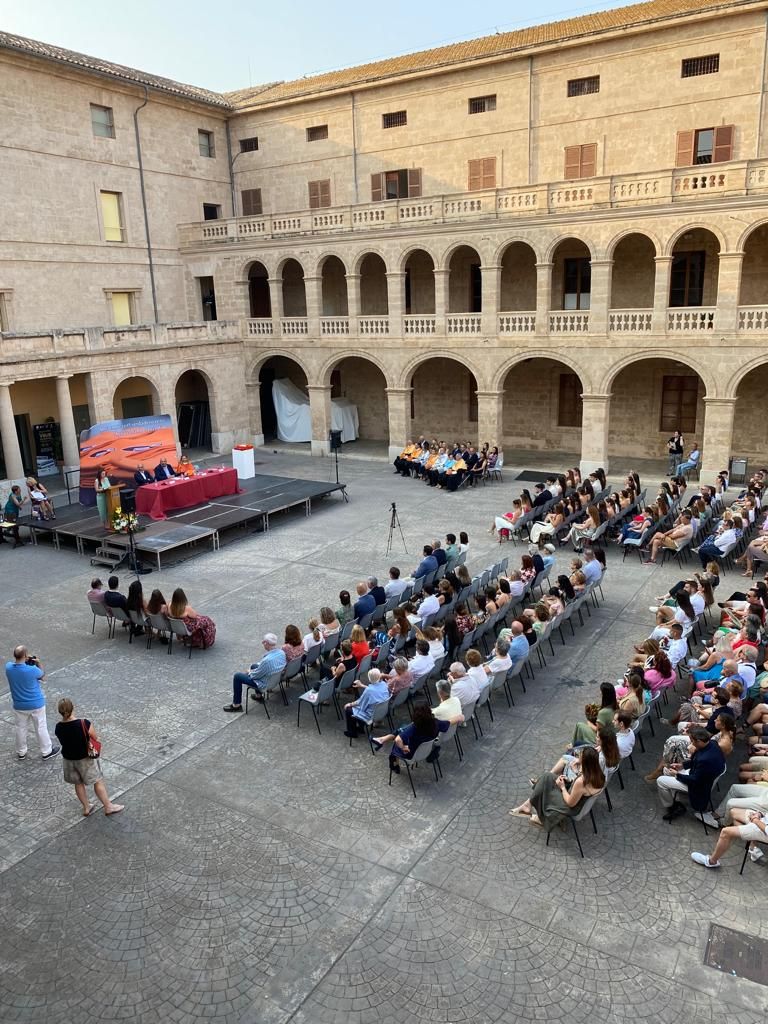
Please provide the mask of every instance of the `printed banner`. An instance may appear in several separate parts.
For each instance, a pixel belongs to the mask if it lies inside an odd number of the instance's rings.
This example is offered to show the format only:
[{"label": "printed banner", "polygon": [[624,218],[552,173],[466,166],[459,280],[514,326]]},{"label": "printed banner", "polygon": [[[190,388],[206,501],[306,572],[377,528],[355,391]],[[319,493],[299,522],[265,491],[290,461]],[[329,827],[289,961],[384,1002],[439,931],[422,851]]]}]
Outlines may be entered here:
[{"label": "printed banner", "polygon": [[135,486],[134,474],[141,463],[153,474],[164,456],[174,467],[177,461],[177,450],[170,415],[154,415],[134,418],[109,421],[96,424],[80,433],[80,504],[92,508],[96,503],[94,484],[99,469],[104,467],[111,484],[123,484],[131,487]]}]

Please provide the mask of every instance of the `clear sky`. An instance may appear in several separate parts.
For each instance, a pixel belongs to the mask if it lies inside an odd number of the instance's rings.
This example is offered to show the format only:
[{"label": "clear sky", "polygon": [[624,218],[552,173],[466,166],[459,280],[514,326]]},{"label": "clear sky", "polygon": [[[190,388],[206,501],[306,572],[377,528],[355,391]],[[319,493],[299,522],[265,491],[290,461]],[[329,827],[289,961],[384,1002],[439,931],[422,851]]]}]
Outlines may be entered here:
[{"label": "clear sky", "polygon": [[277,80],[284,80],[502,31],[627,5],[630,0],[538,0],[526,3],[519,0],[484,0],[476,6],[463,0],[423,0],[420,6],[412,0],[390,0],[375,6],[360,0],[224,0],[49,0],[0,0],[0,29],[44,41],[216,91],[225,91]]}]

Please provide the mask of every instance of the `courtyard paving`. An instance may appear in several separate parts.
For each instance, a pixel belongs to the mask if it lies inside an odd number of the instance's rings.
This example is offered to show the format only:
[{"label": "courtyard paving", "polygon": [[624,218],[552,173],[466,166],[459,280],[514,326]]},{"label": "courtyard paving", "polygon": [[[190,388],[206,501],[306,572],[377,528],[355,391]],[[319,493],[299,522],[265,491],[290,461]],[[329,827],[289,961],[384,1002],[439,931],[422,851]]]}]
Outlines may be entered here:
[{"label": "courtyard paving", "polygon": [[[100,622],[94,635],[84,594],[93,571],[74,551],[3,549],[5,586],[0,597],[3,649],[24,641],[46,666],[49,727],[60,695],[68,695],[101,732],[109,791],[127,805],[122,816],[81,818],[73,792],[61,779],[61,761],[15,760],[9,697],[0,696],[0,778],[4,796],[0,840],[0,1021],[57,1024],[76,1020],[248,1024],[363,1024],[403,1022],[627,1021],[754,1024],[768,1011],[768,989],[702,966],[708,931],[713,922],[768,938],[764,866],[748,864],[742,877],[736,848],[720,872],[704,872],[688,856],[712,842],[691,818],[666,825],[643,775],[657,759],[663,726],[613,793],[614,811],[597,808],[598,835],[583,827],[584,861],[571,838],[557,831],[547,849],[540,831],[506,812],[526,794],[528,778],[553,764],[599,681],[620,676],[631,643],[647,635],[652,599],[678,576],[673,569],[647,569],[610,551],[604,603],[556,653],[511,709],[496,701],[496,719],[477,743],[467,734],[463,764],[449,748],[442,755],[443,781],[419,770],[415,801],[403,776],[388,787],[386,765],[359,740],[351,750],[329,708],[319,737],[308,715],[297,731],[295,707],[274,706],[271,722],[257,705],[249,716],[225,716],[232,673],[257,657],[261,633],[299,623],[372,571],[384,578],[390,563],[411,570],[426,539],[466,528],[471,538],[468,567],[479,571],[500,556],[487,526],[519,490],[508,474],[503,484],[448,495],[396,477],[380,462],[341,459],[352,500],[321,502],[309,520],[299,513],[274,517],[269,535],[251,534],[144,578],[144,589],[184,587],[192,604],[218,622],[216,647],[193,655],[107,637]],[[260,451],[261,471],[321,479],[334,471],[328,460]],[[393,556],[386,556],[390,501],[396,500],[408,551],[396,534]],[[732,573],[720,592],[739,589]],[[508,544],[500,550],[514,558],[523,550]]]}]

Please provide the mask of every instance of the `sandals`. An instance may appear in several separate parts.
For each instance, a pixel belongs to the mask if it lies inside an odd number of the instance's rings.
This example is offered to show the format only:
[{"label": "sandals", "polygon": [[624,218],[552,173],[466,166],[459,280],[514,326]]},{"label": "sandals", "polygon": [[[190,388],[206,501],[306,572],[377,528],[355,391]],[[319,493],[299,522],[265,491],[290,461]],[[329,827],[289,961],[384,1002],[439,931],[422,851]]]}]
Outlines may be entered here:
[{"label": "sandals", "polygon": [[529,818],[532,816],[523,811],[518,807],[509,810],[509,815],[518,817]]}]

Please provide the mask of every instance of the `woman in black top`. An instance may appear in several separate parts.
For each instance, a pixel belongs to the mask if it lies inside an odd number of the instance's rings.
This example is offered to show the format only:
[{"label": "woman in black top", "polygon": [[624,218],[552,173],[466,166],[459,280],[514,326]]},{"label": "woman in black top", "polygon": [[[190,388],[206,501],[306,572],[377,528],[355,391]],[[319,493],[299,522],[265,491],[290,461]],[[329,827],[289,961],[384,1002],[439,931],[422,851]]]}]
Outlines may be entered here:
[{"label": "woman in black top", "polygon": [[83,816],[88,816],[93,809],[86,787],[93,784],[96,795],[104,807],[105,814],[109,815],[118,813],[124,809],[124,805],[116,804],[110,800],[103,778],[99,758],[89,758],[88,753],[88,738],[99,739],[90,721],[73,717],[74,707],[71,699],[63,698],[58,702],[58,710],[63,719],[55,726],[55,734],[61,745],[61,751],[65,781],[74,785],[77,796],[83,808]]}]

